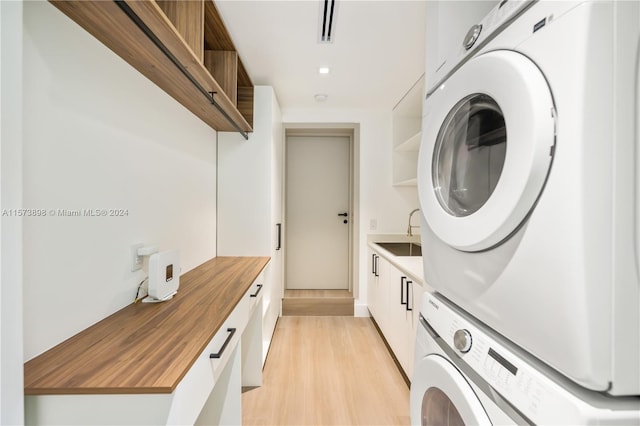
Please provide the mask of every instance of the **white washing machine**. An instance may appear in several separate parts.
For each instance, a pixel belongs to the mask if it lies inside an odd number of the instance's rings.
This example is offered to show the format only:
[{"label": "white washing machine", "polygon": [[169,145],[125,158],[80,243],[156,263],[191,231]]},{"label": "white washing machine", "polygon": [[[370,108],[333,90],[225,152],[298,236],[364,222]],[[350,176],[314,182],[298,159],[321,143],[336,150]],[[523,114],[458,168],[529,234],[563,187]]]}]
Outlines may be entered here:
[{"label": "white washing machine", "polygon": [[536,366],[536,362],[508,342],[486,329],[480,324],[451,305],[431,294],[424,293],[417,336],[415,367],[410,394],[411,423],[415,425],[452,425],[537,424],[579,425],[594,424],[625,424],[636,425],[640,423],[640,399],[633,397],[614,397],[587,391],[540,363]]},{"label": "white washing machine", "polygon": [[586,388],[615,395],[640,395],[640,281],[638,277],[640,245],[640,201],[638,124],[640,25],[640,2],[546,1],[505,1],[500,2],[485,19],[470,31],[461,50],[438,71],[435,84],[428,88],[423,110],[423,133],[419,155],[418,184],[422,215],[422,240],[425,281],[439,293],[534,356]]}]

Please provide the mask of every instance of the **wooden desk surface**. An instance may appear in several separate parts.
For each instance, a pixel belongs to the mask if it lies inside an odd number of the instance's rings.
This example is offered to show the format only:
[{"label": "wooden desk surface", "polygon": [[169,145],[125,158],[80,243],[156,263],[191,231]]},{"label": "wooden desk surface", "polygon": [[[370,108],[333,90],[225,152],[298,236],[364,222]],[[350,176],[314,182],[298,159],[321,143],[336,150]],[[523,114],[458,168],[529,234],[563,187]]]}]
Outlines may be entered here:
[{"label": "wooden desk surface", "polygon": [[180,289],[174,298],[166,302],[153,304],[140,303],[129,305],[117,312],[26,363],[24,367],[24,391],[26,395],[67,394],[114,394],[171,393],[218,330],[269,261],[269,257],[217,257],[206,262],[181,276]]}]

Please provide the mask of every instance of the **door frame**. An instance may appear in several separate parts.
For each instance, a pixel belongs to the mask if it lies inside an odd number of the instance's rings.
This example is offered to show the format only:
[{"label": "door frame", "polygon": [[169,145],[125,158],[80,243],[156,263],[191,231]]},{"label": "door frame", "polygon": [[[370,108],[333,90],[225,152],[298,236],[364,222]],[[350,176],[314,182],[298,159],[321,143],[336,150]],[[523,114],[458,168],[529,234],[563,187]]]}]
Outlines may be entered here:
[{"label": "door frame", "polygon": [[[359,288],[358,269],[354,260],[359,258],[359,249],[356,243],[360,236],[359,203],[355,200],[359,200],[359,124],[355,123],[283,123],[283,131],[284,144],[282,152],[283,176],[282,200],[283,226],[282,240],[286,242],[287,222],[286,212],[287,190],[286,186],[287,166],[286,157],[288,137],[312,136],[329,137],[349,137],[349,199],[348,204],[350,213],[348,235],[348,290],[352,293],[354,300],[358,298]],[[287,290],[286,262],[288,261],[286,244],[284,244],[283,268],[284,290]]]}]

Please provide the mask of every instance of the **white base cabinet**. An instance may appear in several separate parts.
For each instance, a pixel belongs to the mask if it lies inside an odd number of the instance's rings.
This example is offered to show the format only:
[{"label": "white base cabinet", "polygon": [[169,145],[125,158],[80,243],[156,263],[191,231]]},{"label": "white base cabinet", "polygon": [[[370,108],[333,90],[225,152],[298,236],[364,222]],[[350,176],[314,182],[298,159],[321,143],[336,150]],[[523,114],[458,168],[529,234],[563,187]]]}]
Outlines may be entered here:
[{"label": "white base cabinet", "polygon": [[418,282],[408,274],[391,263],[382,252],[369,248],[369,257],[371,264],[368,280],[368,291],[367,295],[369,310],[405,374],[410,379],[413,373],[415,342],[423,288],[420,282]]},{"label": "white base cabinet", "polygon": [[[260,289],[264,280],[264,270],[248,290],[172,393],[144,394],[35,395],[26,395],[25,400],[25,424],[51,424],[80,425],[103,424],[115,425],[154,424],[180,425],[195,424],[209,425],[242,423],[241,386],[258,386],[262,384],[263,350],[263,298]],[[219,354],[219,358],[211,358],[211,354]]]},{"label": "white base cabinet", "polygon": [[243,353],[240,343],[232,353],[230,362],[210,394],[195,423],[197,425],[238,425],[242,424],[241,400],[241,377],[245,379],[240,370],[242,365],[239,354]]}]

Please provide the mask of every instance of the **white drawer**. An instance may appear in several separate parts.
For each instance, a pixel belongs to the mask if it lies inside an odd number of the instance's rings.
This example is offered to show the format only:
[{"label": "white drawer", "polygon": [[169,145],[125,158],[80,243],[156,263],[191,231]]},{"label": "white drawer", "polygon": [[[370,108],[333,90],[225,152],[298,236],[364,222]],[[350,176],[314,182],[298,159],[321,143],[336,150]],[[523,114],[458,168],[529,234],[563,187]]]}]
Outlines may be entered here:
[{"label": "white drawer", "polygon": [[194,424],[219,378],[238,344],[248,320],[249,310],[249,292],[247,292],[199,356],[175,390],[167,423],[172,424]]},{"label": "white drawer", "polygon": [[257,304],[258,301],[262,299],[264,293],[265,287],[265,281],[264,279],[265,275],[263,270],[260,274],[252,284],[248,291],[248,293],[244,296],[249,296],[249,309],[251,313],[253,310]]}]

